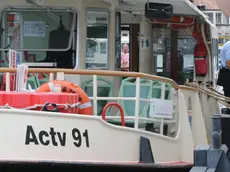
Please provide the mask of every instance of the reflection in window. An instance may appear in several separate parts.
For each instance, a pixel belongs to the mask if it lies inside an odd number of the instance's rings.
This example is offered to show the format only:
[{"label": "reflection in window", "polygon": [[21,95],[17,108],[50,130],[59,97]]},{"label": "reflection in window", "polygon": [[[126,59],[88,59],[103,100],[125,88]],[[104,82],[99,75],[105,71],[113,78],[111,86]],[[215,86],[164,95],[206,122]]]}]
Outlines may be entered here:
[{"label": "reflection in window", "polygon": [[[5,16],[3,21],[5,21],[0,31],[1,37],[3,34],[3,38],[2,36],[4,46],[1,47],[3,48],[9,49],[8,48],[14,49],[18,49],[22,48],[22,44],[21,35],[22,28],[21,24],[22,18],[21,18],[19,13],[15,12],[9,12],[4,14],[6,15]],[[2,54],[1,54],[3,58],[0,59],[4,61],[2,61],[1,66],[9,66],[9,53],[2,52]],[[5,29],[5,30],[3,29],[4,27]]]},{"label": "reflection in window", "polygon": [[167,53],[165,49],[167,47],[168,43],[166,39],[162,36],[158,37],[157,43],[157,47],[155,48],[158,48],[153,50],[156,58],[157,64],[157,75],[159,75],[167,77],[169,75],[165,73],[162,72],[165,72],[166,68],[166,55]]},{"label": "reflection in window", "polygon": [[14,49],[19,48],[21,48],[20,44],[21,40],[21,22],[20,18],[21,19],[19,14],[15,12],[11,12],[7,14],[7,41],[6,39],[7,43],[7,47],[8,46]]},{"label": "reflection in window", "polygon": [[109,16],[109,12],[93,11],[88,11],[87,14],[87,27],[86,56],[86,68],[88,68],[107,69],[108,53],[108,34]]},{"label": "reflection in window", "polygon": [[100,43],[100,54],[106,54],[107,52],[107,50],[106,43]]},{"label": "reflection in window", "polygon": [[[2,48],[6,47],[12,49],[17,49],[18,52],[23,48],[22,52],[24,59],[21,60],[24,62],[56,62],[58,68],[73,68],[74,66],[75,57],[74,53],[76,46],[76,37],[72,35],[74,35],[73,30],[75,29],[77,16],[76,17],[76,13],[70,10],[66,10],[50,9],[50,11],[53,15],[51,16],[44,12],[33,9],[28,9],[28,11],[19,9],[17,9],[17,12],[20,13],[20,18],[17,13],[13,12],[2,12],[6,15],[3,15],[3,21],[7,21],[3,24],[3,28],[8,28],[3,34],[3,43]],[[18,23],[23,22],[23,27]]]},{"label": "reflection in window", "polygon": [[[194,59],[193,50],[194,52],[195,41],[193,38],[189,37],[184,37],[186,38],[178,38],[178,46],[177,50],[178,54],[178,68],[177,77],[179,80],[178,82],[182,83],[188,78],[193,78]],[[158,47],[157,51],[153,52],[157,54],[157,75],[163,76],[166,77],[170,77],[171,69],[171,42],[170,38],[165,37],[159,37],[158,40]]]},{"label": "reflection in window", "polygon": [[213,61],[215,61],[212,63],[216,64],[216,70],[219,70],[221,67],[220,59],[219,54],[218,39],[212,39],[212,47],[213,45],[212,50]]},{"label": "reflection in window", "polygon": [[158,54],[157,57],[157,72],[163,72],[163,55],[162,54]]}]

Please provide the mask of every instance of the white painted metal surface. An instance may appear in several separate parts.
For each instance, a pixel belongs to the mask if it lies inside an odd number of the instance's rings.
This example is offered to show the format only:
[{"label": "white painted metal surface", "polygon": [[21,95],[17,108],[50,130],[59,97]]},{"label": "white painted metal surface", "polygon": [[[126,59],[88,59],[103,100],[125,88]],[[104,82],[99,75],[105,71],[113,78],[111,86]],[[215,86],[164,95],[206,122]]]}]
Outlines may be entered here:
[{"label": "white painted metal surface", "polygon": [[[0,155],[0,159],[11,160],[32,160],[36,161],[40,160],[77,161],[130,162],[138,162],[139,158],[140,136],[147,137],[150,141],[155,161],[161,163],[166,163],[171,161],[178,162],[193,162],[193,155],[194,145],[203,144],[207,143],[206,130],[203,124],[203,117],[199,107],[199,98],[192,91],[188,96],[186,91],[172,89],[176,92],[172,96],[173,105],[173,119],[168,119],[159,117],[140,117],[138,112],[141,100],[147,103],[152,99],[144,99],[139,97],[140,93],[140,77],[137,77],[136,84],[136,96],[127,98],[123,97],[97,97],[96,93],[91,99],[94,101],[94,115],[97,113],[97,100],[136,100],[135,116],[125,116],[125,120],[135,120],[134,128],[130,128],[112,125],[102,121],[101,116],[89,116],[68,114],[63,114],[51,112],[43,112],[16,110],[0,110],[0,123],[2,128],[0,131],[0,136],[5,139],[0,144],[4,149]],[[138,127],[141,121],[151,122],[160,124],[159,130],[159,134],[143,130]],[[188,109],[186,103],[187,97],[192,96],[193,117],[192,130],[188,119]],[[75,146],[72,131],[76,127],[81,133],[81,146]],[[165,122],[169,125],[168,135],[163,135],[163,128]],[[94,91],[97,90],[97,75],[93,75],[94,87]],[[108,116],[107,119],[117,119],[121,116]],[[88,137],[83,133],[87,130]],[[165,83],[161,89],[165,90]],[[54,134],[53,129],[59,133]],[[15,134],[15,128],[17,128],[17,132]],[[28,137],[26,143],[26,133]],[[161,99],[164,99],[163,93]],[[164,155],[167,151],[167,156]]]},{"label": "white painted metal surface", "polygon": [[[136,78],[136,97],[97,97],[97,76],[96,73],[93,77],[93,89],[94,93],[92,98],[94,107],[94,116],[88,116],[41,112],[16,110],[0,110],[0,138],[4,138],[0,142],[0,146],[1,150],[0,159],[5,160],[32,160],[36,161],[41,160],[78,161],[101,161],[106,162],[110,161],[129,162],[138,162],[139,158],[140,136],[149,137],[155,161],[160,162],[181,161],[192,162],[194,145],[202,143],[206,143],[206,130],[203,124],[203,118],[202,113],[199,108],[199,100],[198,95],[193,92],[187,96],[187,90],[175,90],[177,98],[175,101],[174,116],[172,120],[160,118],[139,117],[139,110],[140,102],[150,102],[150,100],[140,98],[140,77]],[[111,19],[110,24],[111,29],[108,34],[111,38],[109,48],[110,52],[114,52],[114,43],[115,8],[102,1],[96,0],[70,0],[66,1],[58,0],[53,5],[53,1],[44,0],[43,4],[47,6],[64,7],[74,7],[78,12],[78,20],[80,24],[78,26],[78,48],[77,55],[79,63],[79,68],[83,68],[84,64],[85,50],[85,42],[80,40],[86,40],[85,18],[86,18],[85,10],[89,7],[104,8],[109,10]],[[98,100],[135,100],[135,116],[125,116],[126,120],[131,119],[135,121],[135,128],[129,128],[116,126],[106,123],[96,116],[98,110],[97,107]],[[203,14],[198,10],[188,1],[179,1],[173,0],[175,8],[175,13],[179,13],[178,10],[184,10],[189,14],[200,15],[204,18]],[[138,127],[140,121],[148,121],[160,123],[160,130],[159,134],[141,130]],[[188,118],[188,110],[185,100],[190,96],[192,96],[192,106],[198,106],[193,108],[193,125],[191,130]],[[16,6],[29,6],[22,0],[5,0],[0,2],[0,6],[3,8],[9,5]],[[81,137],[81,145],[76,146],[76,139],[73,138],[73,129],[75,134],[79,129]],[[174,136],[167,136],[163,135],[163,123],[169,124],[169,132]],[[10,74],[7,72],[6,90],[10,90]],[[39,144],[32,144],[32,128]],[[164,97],[165,84],[162,84],[162,100]],[[108,68],[113,69],[114,65],[113,59],[111,61]],[[58,73],[59,79],[64,79],[64,73]],[[74,79],[77,84],[81,76],[76,76],[75,74]],[[119,8],[125,11],[128,7],[123,4]],[[120,118],[119,116],[110,116],[106,119],[115,119]],[[53,80],[54,74],[50,72],[50,80]],[[115,59],[114,53],[110,53],[110,58]],[[31,141],[26,140],[26,133]],[[132,6],[131,8],[134,12],[136,7]],[[144,11],[141,7],[136,10]],[[139,1],[143,5],[143,1]],[[27,129],[31,129],[28,133]],[[113,0],[107,2],[111,3]]]},{"label": "white painted metal surface", "polygon": [[[159,162],[176,161],[182,160],[191,162],[193,153],[192,136],[188,137],[191,132],[189,126],[184,127],[186,123],[185,118],[181,117],[180,121],[180,125],[183,129],[178,134],[175,139],[144,131],[115,126],[102,121],[99,117],[78,115],[64,114],[48,112],[43,112],[16,110],[0,110],[0,125],[1,123],[0,137],[4,138],[0,143],[0,147],[2,147],[0,158],[2,160],[31,160],[35,161],[40,160],[82,161],[100,161],[107,162],[111,161],[130,162],[138,162],[139,156],[140,136],[149,137],[154,154],[155,160]],[[185,133],[187,138],[185,139],[181,139]],[[191,153],[185,152],[185,147]],[[167,151],[167,156],[163,153]],[[77,134],[79,129],[79,136]]]}]

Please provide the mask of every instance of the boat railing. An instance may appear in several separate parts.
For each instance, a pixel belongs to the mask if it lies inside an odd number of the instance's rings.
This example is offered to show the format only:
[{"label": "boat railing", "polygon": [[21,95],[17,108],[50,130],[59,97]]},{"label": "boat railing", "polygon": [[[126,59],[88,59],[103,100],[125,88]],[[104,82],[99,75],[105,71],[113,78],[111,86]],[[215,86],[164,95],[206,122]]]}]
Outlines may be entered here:
[{"label": "boat railing", "polygon": [[[160,99],[165,99],[165,84],[169,84],[174,91],[175,89],[175,96],[179,88],[184,88],[179,86],[176,82],[170,79],[154,75],[144,74],[145,73],[129,72],[113,71],[91,70],[84,70],[62,69],[53,69],[51,68],[47,69],[43,68],[39,69],[35,68],[29,68],[28,73],[49,73],[49,80],[52,81],[55,75],[58,80],[64,80],[66,74],[79,75],[93,75],[93,96],[89,98],[93,101],[93,115],[97,115],[98,109],[98,101],[100,100],[117,101],[124,100],[129,100],[135,101],[135,112],[134,116],[125,116],[125,120],[134,120],[134,129],[138,129],[139,125],[139,121],[145,121],[156,122],[160,124],[159,133],[163,135],[163,129],[165,123],[170,124],[176,123],[179,117],[178,112],[178,105],[179,103],[177,98],[173,100],[174,112],[173,111],[174,116],[173,119],[160,118],[144,117],[140,117],[139,114],[140,102],[150,103],[151,99],[141,98],[140,95],[141,79],[153,80],[161,82],[161,95]],[[98,97],[97,92],[98,87],[97,82],[98,76],[124,77],[132,77],[136,79],[135,97]],[[0,73],[6,73],[6,91],[10,90],[10,73],[16,73],[16,68],[0,68]],[[121,117],[114,115],[116,116],[107,116],[106,119],[117,119]]]}]

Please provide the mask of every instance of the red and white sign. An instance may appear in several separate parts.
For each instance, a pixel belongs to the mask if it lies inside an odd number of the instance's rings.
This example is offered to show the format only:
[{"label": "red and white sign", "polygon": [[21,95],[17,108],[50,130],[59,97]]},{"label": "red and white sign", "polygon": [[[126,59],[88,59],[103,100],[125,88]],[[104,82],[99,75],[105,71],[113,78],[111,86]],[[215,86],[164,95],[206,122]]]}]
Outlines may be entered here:
[{"label": "red and white sign", "polygon": [[21,57],[21,53],[11,49],[9,51],[9,68],[16,68],[20,63],[21,65],[22,58]]}]

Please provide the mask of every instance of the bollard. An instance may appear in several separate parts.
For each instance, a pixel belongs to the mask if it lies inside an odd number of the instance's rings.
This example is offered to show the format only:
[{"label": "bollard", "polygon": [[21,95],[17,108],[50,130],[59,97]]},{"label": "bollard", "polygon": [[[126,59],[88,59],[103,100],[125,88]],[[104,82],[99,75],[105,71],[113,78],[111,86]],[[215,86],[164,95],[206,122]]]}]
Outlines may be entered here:
[{"label": "bollard", "polygon": [[213,115],[212,118],[213,132],[212,136],[213,142],[213,148],[216,149],[220,149],[222,144],[221,133],[222,133],[221,128],[221,115],[219,114],[215,114],[217,115]]},{"label": "bollard", "polygon": [[208,146],[204,147],[196,148],[194,152],[194,167],[189,171],[192,172],[229,172],[230,170],[230,165],[229,160],[226,154],[227,150],[227,149],[226,145],[222,145],[222,119],[221,114],[217,114],[212,116],[213,134],[212,133],[213,144],[212,146]]}]

